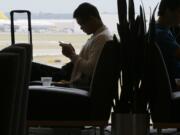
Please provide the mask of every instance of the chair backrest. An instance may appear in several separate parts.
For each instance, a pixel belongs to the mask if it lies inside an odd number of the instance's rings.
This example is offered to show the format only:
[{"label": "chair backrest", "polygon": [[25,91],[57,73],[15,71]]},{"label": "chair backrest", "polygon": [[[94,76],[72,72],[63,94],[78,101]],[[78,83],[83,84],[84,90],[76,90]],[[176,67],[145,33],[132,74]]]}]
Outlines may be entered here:
[{"label": "chair backrest", "polygon": [[32,45],[27,43],[17,43],[13,45],[16,46],[20,47],[25,48],[26,52],[26,56],[25,67],[26,73],[24,77],[25,78],[25,82],[24,89],[27,89],[28,88],[30,79],[31,71],[32,57],[33,59],[32,52]]},{"label": "chair backrest", "polygon": [[147,46],[147,51],[146,68],[145,72],[146,86],[146,90],[148,90],[149,102],[150,109],[151,115],[153,122],[167,122],[172,121],[172,114],[176,114],[173,111],[172,94],[172,90],[170,81],[166,66],[164,60],[163,56],[159,47],[156,43],[152,43]]},{"label": "chair backrest", "polygon": [[112,105],[112,103],[115,91],[117,91],[118,87],[118,80],[120,72],[120,68],[119,67],[120,63],[119,58],[120,47],[119,43],[115,40],[111,40],[113,41],[109,41],[105,44],[98,61],[94,72],[90,87],[89,95],[92,102],[92,113],[95,118],[94,119],[108,120],[110,113]]},{"label": "chair backrest", "polygon": [[18,87],[19,81],[19,75],[21,74],[19,69],[20,67],[20,56],[18,53],[0,52],[0,64],[1,62],[0,71],[0,81],[1,99],[3,100],[2,103],[2,110],[3,114],[1,116],[3,127],[0,134],[4,134],[11,135],[13,134],[12,129],[13,129],[12,126],[15,102],[16,90],[19,86]]},{"label": "chair backrest", "polygon": [[24,84],[23,88],[24,86],[22,93],[22,101],[20,107],[21,105],[20,110],[21,114],[20,119],[20,128],[19,126],[18,130],[19,128],[18,135],[23,135],[27,133],[28,132],[27,125],[27,115],[28,101],[28,97],[29,93],[28,89],[30,80],[31,73],[32,57],[33,59],[32,52],[32,45],[27,43],[17,43],[11,46],[16,46],[20,47],[25,48],[26,52],[25,69],[24,80]]}]

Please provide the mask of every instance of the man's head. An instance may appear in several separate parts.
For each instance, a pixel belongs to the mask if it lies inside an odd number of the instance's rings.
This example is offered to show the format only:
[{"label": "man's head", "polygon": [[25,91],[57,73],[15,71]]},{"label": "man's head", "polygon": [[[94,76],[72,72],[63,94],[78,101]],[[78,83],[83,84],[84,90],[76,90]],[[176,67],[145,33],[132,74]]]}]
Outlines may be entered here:
[{"label": "man's head", "polygon": [[93,5],[89,3],[83,3],[79,5],[76,9],[73,14],[73,16],[77,21],[77,22],[80,26],[83,31],[88,34],[91,34],[95,32],[98,28],[98,27],[102,25],[102,23],[100,15],[96,7]]},{"label": "man's head", "polygon": [[165,17],[172,21],[172,23],[176,24],[175,25],[180,23],[180,0],[161,0],[159,7],[158,15],[164,17]]}]

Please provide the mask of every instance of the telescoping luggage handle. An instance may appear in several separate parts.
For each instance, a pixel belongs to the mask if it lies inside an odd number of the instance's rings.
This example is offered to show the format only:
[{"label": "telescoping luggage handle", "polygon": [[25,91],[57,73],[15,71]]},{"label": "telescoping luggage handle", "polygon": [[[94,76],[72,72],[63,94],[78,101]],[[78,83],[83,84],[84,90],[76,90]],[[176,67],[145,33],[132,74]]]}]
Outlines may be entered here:
[{"label": "telescoping luggage handle", "polygon": [[29,41],[32,46],[32,35],[31,20],[31,12],[27,10],[13,10],[10,12],[11,22],[11,44],[15,44],[15,36],[14,21],[14,13],[27,13],[28,21],[28,25],[29,37]]}]

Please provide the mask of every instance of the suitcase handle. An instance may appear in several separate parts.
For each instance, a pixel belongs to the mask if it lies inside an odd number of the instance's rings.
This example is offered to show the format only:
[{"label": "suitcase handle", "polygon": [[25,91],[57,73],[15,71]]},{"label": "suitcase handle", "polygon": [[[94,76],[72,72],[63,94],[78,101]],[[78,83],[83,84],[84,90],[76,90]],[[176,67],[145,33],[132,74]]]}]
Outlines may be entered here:
[{"label": "suitcase handle", "polygon": [[28,13],[30,15],[31,14],[29,10],[13,10],[12,9],[11,14],[18,13]]},{"label": "suitcase handle", "polygon": [[14,22],[14,13],[27,13],[28,19],[28,25],[29,37],[29,41],[32,46],[32,35],[31,20],[31,12],[27,10],[13,10],[10,12],[11,22],[11,43],[14,44],[15,44],[15,37]]}]

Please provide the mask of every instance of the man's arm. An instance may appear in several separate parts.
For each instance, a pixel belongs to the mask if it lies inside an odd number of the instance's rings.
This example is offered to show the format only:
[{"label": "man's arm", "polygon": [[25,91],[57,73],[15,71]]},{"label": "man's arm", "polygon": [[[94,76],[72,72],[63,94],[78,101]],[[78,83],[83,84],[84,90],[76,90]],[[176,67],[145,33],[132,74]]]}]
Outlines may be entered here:
[{"label": "man's arm", "polygon": [[103,34],[102,36],[100,36],[94,40],[94,42],[92,43],[90,48],[88,48],[88,51],[86,51],[87,56],[88,54],[87,59],[82,58],[82,57],[77,55],[74,59],[76,64],[77,66],[78,64],[78,69],[80,69],[82,73],[87,75],[91,75],[93,71],[97,61],[99,57],[104,45],[106,42],[107,41],[111,39],[107,39]]},{"label": "man's arm", "polygon": [[70,44],[64,43],[59,42],[61,43],[59,44],[62,48],[62,54],[72,60],[75,55],[76,57],[76,53],[74,47],[69,43]]}]

